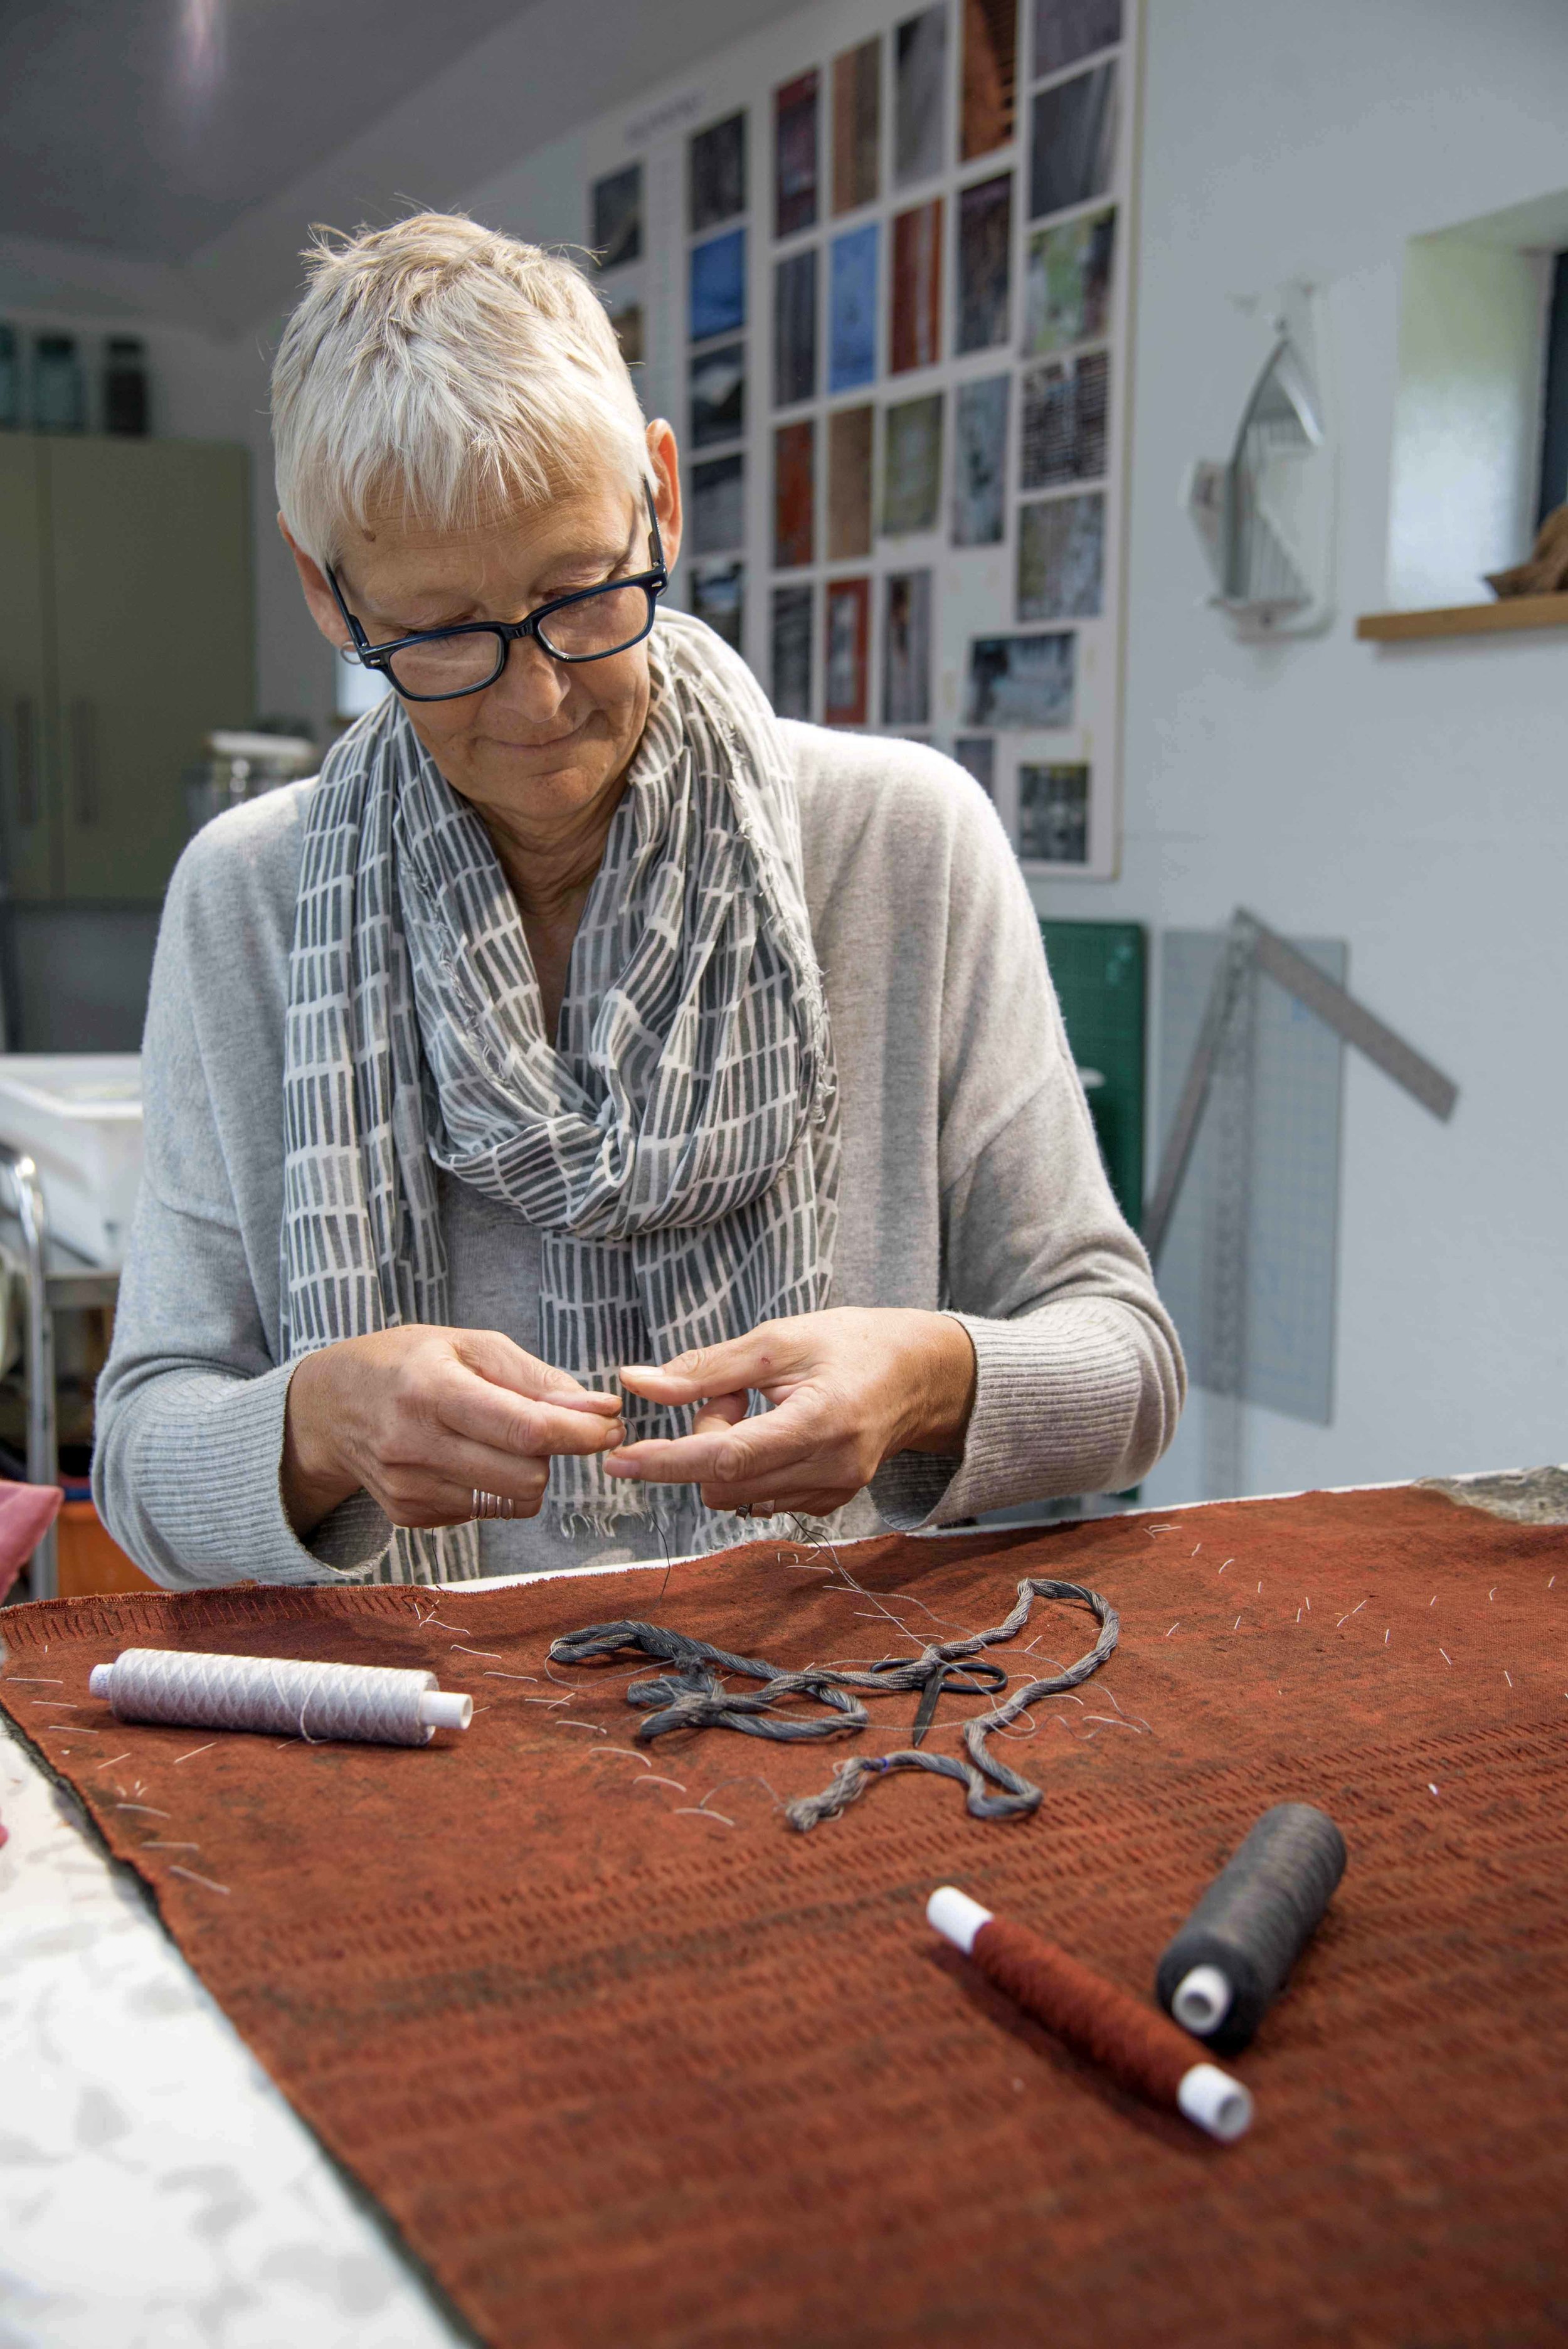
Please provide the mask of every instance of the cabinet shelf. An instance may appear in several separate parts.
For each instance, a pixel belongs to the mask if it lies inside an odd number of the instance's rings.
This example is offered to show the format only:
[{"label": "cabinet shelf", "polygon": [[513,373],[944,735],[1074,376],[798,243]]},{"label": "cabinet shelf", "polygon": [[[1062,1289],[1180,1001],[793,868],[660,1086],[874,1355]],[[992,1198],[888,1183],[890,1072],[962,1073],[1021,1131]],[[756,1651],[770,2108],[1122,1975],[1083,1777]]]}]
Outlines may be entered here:
[{"label": "cabinet shelf", "polygon": [[1568,626],[1568,593],[1508,597],[1483,604],[1418,610],[1389,611],[1358,616],[1354,631],[1360,641],[1401,642]]}]

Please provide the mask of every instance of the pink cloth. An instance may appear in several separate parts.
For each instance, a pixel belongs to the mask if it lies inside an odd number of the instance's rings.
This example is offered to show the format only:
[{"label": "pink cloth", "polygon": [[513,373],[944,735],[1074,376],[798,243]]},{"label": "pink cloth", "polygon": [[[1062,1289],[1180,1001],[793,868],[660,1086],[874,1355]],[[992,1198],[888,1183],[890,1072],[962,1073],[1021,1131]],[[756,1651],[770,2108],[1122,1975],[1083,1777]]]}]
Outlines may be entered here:
[{"label": "pink cloth", "polygon": [[0,1481],[0,1599],[4,1599],[20,1570],[55,1519],[63,1503],[63,1495],[57,1487]]}]

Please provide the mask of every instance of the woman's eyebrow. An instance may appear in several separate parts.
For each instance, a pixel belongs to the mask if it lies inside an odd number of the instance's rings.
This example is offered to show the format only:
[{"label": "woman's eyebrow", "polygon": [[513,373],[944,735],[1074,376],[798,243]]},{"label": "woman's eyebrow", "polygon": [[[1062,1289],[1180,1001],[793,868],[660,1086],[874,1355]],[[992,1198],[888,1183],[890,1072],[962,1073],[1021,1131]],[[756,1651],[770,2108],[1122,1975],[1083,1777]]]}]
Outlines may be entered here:
[{"label": "woman's eyebrow", "polygon": [[[415,619],[395,617],[373,606],[356,606],[350,585],[339,569],[337,576],[346,602],[371,636],[371,641],[394,641],[399,636],[425,633],[449,626],[459,626],[496,616],[482,614],[473,601],[439,610],[439,616]],[[635,550],[636,525],[623,544],[579,548],[565,552],[542,570],[542,579],[571,580],[576,574],[607,574],[632,559]],[[536,608],[539,603],[550,601],[554,589],[542,589],[526,608]],[[375,620],[375,633],[371,633],[370,621]]]}]

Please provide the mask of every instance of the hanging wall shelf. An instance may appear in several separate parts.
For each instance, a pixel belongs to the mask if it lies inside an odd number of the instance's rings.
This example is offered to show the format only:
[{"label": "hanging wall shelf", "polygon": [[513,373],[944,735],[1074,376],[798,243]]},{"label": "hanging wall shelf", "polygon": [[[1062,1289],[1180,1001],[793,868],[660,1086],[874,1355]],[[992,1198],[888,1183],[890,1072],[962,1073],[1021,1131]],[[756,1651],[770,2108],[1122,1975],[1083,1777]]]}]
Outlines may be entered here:
[{"label": "hanging wall shelf", "polygon": [[1391,611],[1359,616],[1356,622],[1356,636],[1362,641],[1396,642],[1568,626],[1568,593],[1510,597],[1471,605]]}]

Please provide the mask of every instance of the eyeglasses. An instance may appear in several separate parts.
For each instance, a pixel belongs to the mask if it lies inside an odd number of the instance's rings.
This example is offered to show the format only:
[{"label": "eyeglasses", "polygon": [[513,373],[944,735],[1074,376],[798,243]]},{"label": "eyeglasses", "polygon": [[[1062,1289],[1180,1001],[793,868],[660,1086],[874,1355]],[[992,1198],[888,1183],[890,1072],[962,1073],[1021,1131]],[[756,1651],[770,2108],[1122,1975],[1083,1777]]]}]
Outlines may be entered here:
[{"label": "eyeglasses", "polygon": [[373,647],[346,605],[332,565],[325,573],[352,640],[341,657],[384,674],[401,698],[416,701],[443,701],[483,690],[500,678],[514,641],[532,637],[552,658],[566,664],[603,659],[630,648],[648,636],[655,623],[658,596],[667,589],[668,576],[651,492],[645,492],[650,527],[651,568],[634,576],[552,600],[514,623],[474,623],[420,632]]}]

